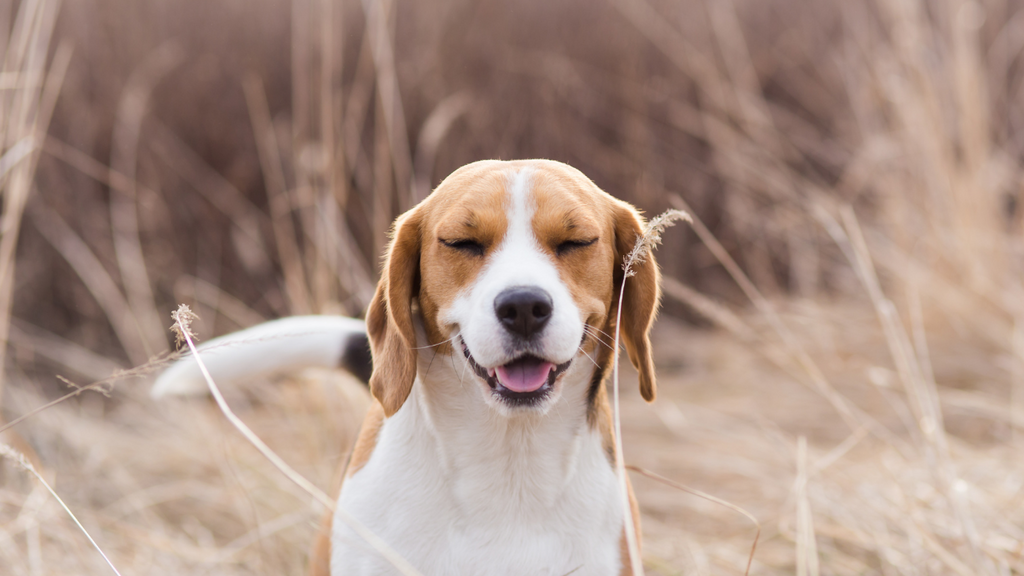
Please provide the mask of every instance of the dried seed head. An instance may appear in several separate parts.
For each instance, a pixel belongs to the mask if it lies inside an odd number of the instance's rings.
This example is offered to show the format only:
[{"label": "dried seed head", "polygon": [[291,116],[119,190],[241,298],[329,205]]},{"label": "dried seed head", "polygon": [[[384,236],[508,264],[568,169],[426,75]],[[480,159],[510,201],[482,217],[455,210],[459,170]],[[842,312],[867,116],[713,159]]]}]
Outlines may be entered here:
[{"label": "dried seed head", "polygon": [[25,456],[20,452],[16,450],[8,444],[0,443],[0,456],[4,456],[12,461],[21,468],[27,471],[34,473],[36,472],[33,466]]},{"label": "dried seed head", "polygon": [[661,241],[661,236],[665,229],[675,224],[676,221],[682,220],[688,222],[692,222],[690,215],[684,211],[671,208],[649,221],[642,235],[638,237],[633,248],[625,258],[623,266],[626,278],[635,275],[634,267],[643,263],[647,256]]},{"label": "dried seed head", "polygon": [[174,323],[169,329],[174,333],[176,341],[176,346],[179,347],[185,342],[187,336],[195,341],[197,338],[190,325],[192,321],[200,318],[185,304],[180,304],[177,310],[171,313]]}]

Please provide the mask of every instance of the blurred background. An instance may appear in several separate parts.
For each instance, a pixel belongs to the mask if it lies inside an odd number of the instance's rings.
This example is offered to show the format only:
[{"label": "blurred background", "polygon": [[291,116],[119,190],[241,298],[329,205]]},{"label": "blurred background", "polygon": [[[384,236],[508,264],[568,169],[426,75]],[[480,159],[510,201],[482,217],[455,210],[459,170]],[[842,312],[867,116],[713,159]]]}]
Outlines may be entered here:
[{"label": "blurred background", "polygon": [[[739,505],[757,517],[762,531],[750,574],[1024,574],[1024,3],[1017,0],[516,0],[219,0],[0,0],[0,187],[0,356],[0,439],[29,457],[123,574],[302,574],[321,510],[258,455],[207,401],[149,401],[150,361],[172,350],[169,311],[186,302],[202,317],[194,328],[205,338],[289,314],[336,313],[361,316],[374,287],[389,225],[457,167],[477,159],[551,158],[579,168],[605,190],[654,216],[668,208],[687,208],[696,223],[671,229],[657,255],[665,275],[663,312],[655,334],[660,391],[657,403],[645,405],[627,382],[623,419],[626,461]],[[226,392],[239,414],[294,466],[326,491],[368,402],[361,386],[346,375],[311,371]],[[738,512],[637,474],[633,478],[644,515],[644,562],[650,574],[744,574],[757,528]],[[8,461],[0,470],[0,573],[21,575],[111,573],[79,530],[33,477]],[[80,385],[106,383],[43,411],[32,412]]]}]

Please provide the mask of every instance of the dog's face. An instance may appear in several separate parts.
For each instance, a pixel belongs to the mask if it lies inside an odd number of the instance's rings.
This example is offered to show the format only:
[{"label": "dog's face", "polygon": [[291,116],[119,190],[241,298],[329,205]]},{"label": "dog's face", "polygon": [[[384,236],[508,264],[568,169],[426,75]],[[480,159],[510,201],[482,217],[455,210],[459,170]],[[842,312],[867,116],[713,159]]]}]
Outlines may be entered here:
[{"label": "dog's face", "polygon": [[[468,165],[451,174],[427,199],[398,219],[379,287],[366,317],[375,360],[370,389],[391,416],[406,399],[415,376],[417,343],[412,319],[414,299],[417,303],[429,345],[442,354],[456,354],[464,359],[490,404],[505,413],[518,410],[544,410],[559,393],[563,378],[577,362],[596,363],[602,375],[609,359],[624,256],[634,245],[643,223],[632,207],[607,195],[577,170],[553,161],[481,162]],[[655,393],[648,333],[658,299],[658,271],[650,256],[628,280],[623,303],[622,338],[633,364],[639,369],[642,394],[650,401]]]}]

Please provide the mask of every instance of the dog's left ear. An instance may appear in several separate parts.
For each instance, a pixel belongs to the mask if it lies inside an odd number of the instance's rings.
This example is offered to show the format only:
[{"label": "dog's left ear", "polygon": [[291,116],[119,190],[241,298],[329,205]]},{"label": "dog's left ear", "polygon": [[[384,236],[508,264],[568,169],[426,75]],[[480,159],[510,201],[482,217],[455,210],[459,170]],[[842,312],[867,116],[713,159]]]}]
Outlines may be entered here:
[{"label": "dog's left ear", "polygon": [[[656,394],[656,382],[650,337],[650,331],[660,299],[660,273],[650,249],[644,246],[642,262],[631,267],[633,275],[625,279],[620,334],[630,360],[638,372],[640,392],[647,402],[654,401]],[[617,200],[614,209],[616,258],[615,267],[615,288],[612,314],[615,315],[620,290],[623,290],[623,266],[626,256],[633,250],[644,231],[643,219],[633,207]]]},{"label": "dog's left ear", "polygon": [[373,369],[369,381],[371,394],[382,404],[386,416],[390,417],[401,408],[411,391],[416,373],[416,338],[412,317],[412,302],[417,284],[421,250],[420,229],[421,218],[417,210],[413,209],[396,219],[393,236],[377,288],[366,314],[366,323],[373,359]]}]

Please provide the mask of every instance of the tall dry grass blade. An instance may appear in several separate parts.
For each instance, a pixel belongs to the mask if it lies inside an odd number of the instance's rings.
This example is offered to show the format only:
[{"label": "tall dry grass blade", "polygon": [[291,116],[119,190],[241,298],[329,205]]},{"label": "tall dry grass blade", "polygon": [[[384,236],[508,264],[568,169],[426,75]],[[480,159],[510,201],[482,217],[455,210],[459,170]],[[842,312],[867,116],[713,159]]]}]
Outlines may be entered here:
[{"label": "tall dry grass blade", "polygon": [[[24,90],[14,90],[4,119],[8,121],[5,134],[8,147],[23,138],[27,130],[36,127],[38,119],[43,116],[44,112],[38,87],[42,85],[46,72],[46,61],[50,48],[50,40],[59,8],[59,2],[38,1],[29,3],[28,11],[32,12],[31,27],[27,35],[28,43],[22,56],[22,64],[19,73],[24,79]],[[47,125],[49,118],[45,116]]]},{"label": "tall dry grass blade", "polygon": [[1014,442],[1018,444],[1024,443],[1024,321],[1018,318],[1014,324],[1011,346],[1014,358],[1013,380],[1011,385],[1010,400],[1010,421],[1015,424],[1012,428],[1012,437]]},{"label": "tall dry grass blade", "polygon": [[662,289],[664,294],[686,305],[691,309],[712,322],[717,326],[726,330],[745,341],[752,341],[757,339],[757,334],[751,326],[726,307],[675,279],[670,277],[662,277]]},{"label": "tall dry grass blade", "polygon": [[14,4],[13,0],[6,0],[0,4],[0,65],[5,60],[10,36]]},{"label": "tall dry grass blade", "polygon": [[239,299],[224,291],[220,287],[200,278],[192,276],[182,276],[175,283],[174,291],[176,295],[185,295],[215,310],[236,325],[242,328],[253,326],[266,321],[267,318],[255,311]]},{"label": "tall dry grass blade", "polygon": [[[265,214],[233,184],[215,170],[194,150],[179,138],[171,129],[160,122],[152,121],[153,138],[149,140],[150,148],[179,175],[216,208],[230,219],[232,228],[232,242],[243,264],[256,275],[268,272],[272,266],[260,225],[269,221]],[[278,310],[279,315],[287,315],[287,310]]]},{"label": "tall dry grass blade", "polygon": [[377,85],[383,118],[387,131],[387,141],[390,147],[390,153],[396,187],[399,193],[401,212],[410,208],[423,199],[416,196],[412,178],[413,161],[409,146],[405,114],[399,87],[391,28],[393,0],[362,0],[361,4],[367,19],[367,33],[370,38],[370,45],[376,70]]},{"label": "tall dry grass blade", "polygon": [[206,367],[194,344],[191,323],[197,318],[187,306],[183,304],[171,314],[175,324],[171,327],[178,342],[187,344],[201,371],[220,410],[233,426],[268,460],[291,481],[298,486],[344,522],[401,573],[407,576],[420,576],[420,573],[386,543],[343,509],[335,506],[335,502],[322,491],[297,472],[274,452],[236,415],[227,403]]},{"label": "tall dry grass blade", "polygon": [[113,572],[119,576],[121,575],[108,557],[70,509],[49,484],[30,462],[27,458],[6,444],[0,443],[0,455],[9,459],[21,468],[33,475],[62,507],[67,513],[108,565]]},{"label": "tall dry grass blade", "polygon": [[311,312],[308,285],[302,265],[302,260],[292,217],[292,207],[290,202],[276,134],[270,114],[262,82],[257,76],[247,76],[243,85],[266,188],[274,233],[281,267],[284,275],[286,290],[292,314],[307,314]]},{"label": "tall dry grass blade", "polygon": [[839,240],[849,244],[849,253],[855,258],[851,263],[868,293],[883,328],[893,361],[910,397],[921,431],[930,443],[944,442],[943,432],[938,429],[940,422],[939,417],[932,410],[934,405],[927,396],[935,392],[927,390],[909,337],[898,316],[895,305],[884,294],[874,269],[868,249],[855,216],[850,208],[844,208],[840,213],[849,235]]},{"label": "tall dry grass blade", "polygon": [[[320,310],[337,300],[337,274],[332,274],[327,263],[337,261],[337,247],[323,239],[331,234],[324,227],[331,221],[317,217],[317,211],[333,209],[324,203],[324,196],[329,188],[325,184],[331,170],[330,159],[326,152],[326,144],[323,140],[323,107],[320,102],[325,86],[330,90],[331,72],[323,77],[325,57],[330,60],[332,56],[324,54],[326,38],[320,33],[324,28],[323,2],[318,0],[292,0],[291,7],[292,110],[289,142],[282,142],[282,161],[286,160],[286,149],[291,151],[290,164],[293,174],[294,182],[289,192],[291,209],[299,221],[299,225],[302,262],[311,310]],[[285,134],[282,126],[276,126],[281,137]]]},{"label": "tall dry grass blade", "polygon": [[690,220],[690,216],[682,210],[669,210],[651,220],[637,238],[634,246],[624,258],[622,265],[624,273],[617,304],[615,329],[612,350],[613,411],[614,427],[615,465],[624,512],[625,532],[630,565],[634,576],[642,576],[644,572],[636,529],[632,513],[622,445],[621,420],[619,389],[619,365],[620,331],[623,303],[628,279],[636,274],[634,267],[640,265],[649,257],[661,239],[661,235],[665,229],[679,220]]},{"label": "tall dry grass blade", "polygon": [[[719,242],[698,217],[692,216],[692,226],[697,235],[768,322],[805,371],[820,394],[828,401],[844,420],[851,430],[856,430],[862,426],[867,426],[874,432],[886,436],[885,432],[880,425],[849,401],[832,386],[819,366],[814,361],[778,314],[775,309],[754,285]],[[679,195],[670,196],[671,203],[681,209],[693,214],[687,203]]]},{"label": "tall dry grass blade", "polygon": [[687,76],[695,80],[695,85],[708,96],[701,99],[702,104],[706,103],[711,106],[719,106],[725,101],[722,76],[713,61],[704,56],[705,52],[694,46],[677,30],[645,0],[614,0],[612,4],[620,13],[677,67]]},{"label": "tall dry grass blade", "polygon": [[144,363],[149,356],[138,336],[139,332],[133,317],[125,312],[129,309],[129,305],[116,283],[89,247],[55,211],[40,203],[31,206],[30,216],[36,229],[65,260],[77,274],[89,292],[104,311],[118,339],[132,364],[136,365]]},{"label": "tall dry grass blade", "polygon": [[338,189],[346,187],[343,174],[339,174],[339,170],[344,170],[344,162],[337,163],[336,143],[335,104],[341,104],[340,98],[336,98],[335,85],[341,71],[337,69],[344,60],[340,49],[344,43],[335,41],[335,0],[320,0],[318,4],[319,60],[319,81],[316,92],[319,105],[317,129],[317,140],[308,144],[308,156],[316,156],[315,162],[301,162],[301,156],[297,164],[314,164],[315,172],[311,181],[316,211],[307,218],[307,228],[312,228],[313,232],[312,285],[317,308],[322,309],[339,300],[339,283],[341,279],[338,269],[342,248],[333,240],[339,236],[338,228],[344,221],[339,205],[339,199],[347,195]]},{"label": "tall dry grass blade", "polygon": [[[373,277],[375,266],[369,265],[361,253],[346,220],[350,190],[350,169],[358,160],[348,149],[351,144],[356,155],[361,148],[358,142],[350,143],[348,123],[355,125],[351,129],[360,134],[365,119],[365,109],[361,117],[354,119],[342,111],[355,100],[363,99],[363,105],[369,102],[369,93],[374,82],[361,78],[370,72],[369,36],[363,39],[362,50],[366,52],[366,73],[356,72],[355,85],[347,103],[343,98],[343,91],[340,86],[344,61],[344,39],[338,31],[345,30],[344,11],[335,0],[320,0],[320,144],[323,148],[324,178],[323,188],[317,199],[318,212],[314,227],[324,233],[318,234],[314,244],[328,267],[321,272],[339,284],[348,294],[347,308],[351,314],[359,314],[369,302],[376,284]],[[364,68],[361,61],[356,68]]]},{"label": "tall dry grass blade", "polygon": [[355,61],[355,71],[345,104],[344,111],[341,118],[341,145],[344,150],[345,164],[355,177],[359,172],[358,158],[366,152],[362,150],[361,141],[369,117],[371,101],[373,100],[375,82],[374,63],[370,34],[364,34]]},{"label": "tall dry grass blade", "polygon": [[62,377],[58,376],[61,381],[73,388],[71,392],[43,404],[0,426],[0,433],[13,428],[19,424],[45,411],[87,391],[95,391],[107,394],[114,383],[125,379],[145,377],[175,361],[183,355],[179,352],[171,352],[159,356],[143,364],[129,369],[115,371],[110,377],[83,385],[76,384]]},{"label": "tall dry grass blade", "polygon": [[87,154],[52,136],[47,135],[42,147],[43,151],[58,159],[98,182],[112,189],[125,194],[131,194],[133,190],[156,194],[153,190],[137,182],[130,182],[126,176],[110,168]]},{"label": "tall dry grass blade", "polygon": [[305,208],[297,211],[302,223],[301,234],[305,241],[305,266],[312,302],[316,309],[335,309],[340,305],[352,314],[360,312],[367,301],[367,282],[372,283],[371,274],[353,239],[346,220],[349,192],[348,167],[358,161],[346,156],[345,126],[337,123],[343,106],[343,92],[339,86],[342,77],[343,41],[337,37],[344,11],[338,9],[336,0],[293,2],[293,83],[308,82],[309,86],[293,86],[293,99],[305,98],[300,107],[294,104],[293,141],[297,204]]},{"label": "tall dry grass blade", "polygon": [[358,176],[366,171],[360,169],[363,164],[359,159],[365,152],[361,143],[366,123],[370,119],[369,112],[374,93],[375,79],[370,35],[364,34],[357,59],[356,69],[342,118],[341,137],[345,161],[358,182],[362,179]]},{"label": "tall dry grass blade", "polygon": [[291,108],[292,113],[291,130],[292,142],[297,145],[309,141],[311,124],[312,62],[311,53],[313,18],[311,7],[312,0],[291,0],[291,11],[290,57],[291,61]]},{"label": "tall dry grass blade", "polygon": [[[383,102],[378,98],[374,107],[373,176],[372,199],[372,221],[373,237],[375,242],[374,253],[379,254],[384,253],[389,233],[396,211],[392,204],[393,189],[392,184],[392,166],[388,133]],[[401,184],[396,183],[396,187]]]},{"label": "tall dry grass blade", "polygon": [[468,92],[458,92],[446,97],[438,103],[423,122],[417,142],[414,161],[414,197],[419,198],[424,198],[430,193],[432,186],[432,177],[439,146],[447,133],[456,120],[468,111],[473,102],[472,98]]},{"label": "tall dry grass blade", "polygon": [[807,489],[809,479],[807,453],[807,440],[805,436],[800,436],[797,445],[797,476],[794,489],[796,494],[797,519],[796,576],[820,576],[820,562],[818,553],[813,519]]},{"label": "tall dry grass blade", "polygon": [[129,190],[112,188],[109,206],[114,249],[124,290],[129,306],[128,311],[134,318],[139,335],[139,341],[147,357],[166,348],[166,338],[157,308],[141,242],[138,219],[138,193],[135,187],[137,171],[139,142],[143,122],[147,113],[150,95],[160,80],[180,64],[185,55],[177,42],[171,41],[162,45],[144,59],[142,63],[131,75],[122,93],[115,120],[111,143],[111,169],[125,176]]},{"label": "tall dry grass blade", "polygon": [[335,86],[342,76],[344,59],[344,42],[337,31],[344,30],[344,10],[335,9],[336,0],[320,0],[320,59],[321,63],[320,76],[320,113],[319,136],[324,158],[327,164],[325,171],[325,185],[336,205],[344,209],[347,201],[347,185],[346,168],[343,155],[338,153],[339,133],[336,116],[336,110],[341,110],[343,105],[343,92]]},{"label": "tall dry grass blade", "polygon": [[924,377],[922,368],[906,330],[899,318],[894,304],[885,297],[871,261],[871,256],[856,216],[848,205],[841,210],[841,216],[849,236],[856,261],[852,262],[862,282],[869,293],[883,328],[890,352],[904,383],[904,387],[911,398],[920,429],[926,441],[930,444],[940,485],[960,525],[961,536],[967,541],[974,563],[974,569],[981,573],[993,573],[991,563],[982,555],[980,538],[967,501],[957,486],[960,481],[951,456],[935,383]]},{"label": "tall dry grass blade", "polygon": [[666,485],[687,493],[691,494],[733,510],[744,516],[754,524],[756,531],[751,547],[744,573],[745,576],[749,576],[750,571],[761,534],[761,524],[754,515],[741,507],[702,491],[688,487],[651,471],[632,465],[627,465],[626,469],[633,471]]},{"label": "tall dry grass blade", "polygon": [[337,203],[325,195],[320,200],[316,213],[321,224],[317,227],[324,234],[318,234],[313,243],[326,263],[326,269],[348,294],[350,315],[359,315],[372,298],[375,287],[375,282],[370,271],[371,267],[359,251],[357,243],[345,221]]},{"label": "tall dry grass blade", "polygon": [[720,0],[703,4],[707,10],[712,32],[721,52],[728,81],[726,85],[734,92],[736,111],[747,133],[757,139],[771,128],[772,120],[763,97],[759,80],[741,27],[733,0]]},{"label": "tall dry grass blade", "polygon": [[0,216],[0,407],[5,381],[5,367],[15,280],[16,252],[23,215],[33,187],[39,147],[46,131],[70,60],[70,48],[64,44],[56,51],[47,74],[46,58],[50,47],[50,39],[59,8],[59,1],[42,1],[21,3],[11,41],[15,46],[6,50],[2,72],[13,72],[26,78],[22,87],[0,93],[0,120],[3,130],[0,163],[6,164],[0,178],[3,212]]},{"label": "tall dry grass blade", "polygon": [[16,347],[25,347],[33,353],[66,367],[92,380],[102,380],[125,368],[121,364],[105,357],[85,347],[38,327],[14,318],[10,328],[10,340]]}]

